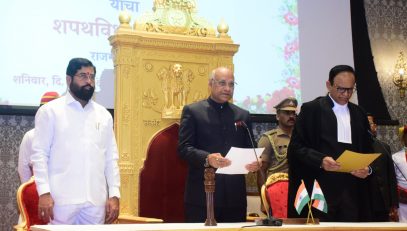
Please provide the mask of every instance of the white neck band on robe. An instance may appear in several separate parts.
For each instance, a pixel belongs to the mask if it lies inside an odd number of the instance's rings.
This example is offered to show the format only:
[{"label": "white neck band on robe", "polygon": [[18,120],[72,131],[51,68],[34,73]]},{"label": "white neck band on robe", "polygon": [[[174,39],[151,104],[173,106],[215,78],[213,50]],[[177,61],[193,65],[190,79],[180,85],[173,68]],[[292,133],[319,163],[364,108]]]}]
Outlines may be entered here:
[{"label": "white neck band on robe", "polygon": [[352,142],[351,132],[350,115],[348,104],[342,105],[338,104],[329,94],[329,96],[332,100],[334,104],[333,111],[337,119],[337,132],[338,142],[351,144]]}]

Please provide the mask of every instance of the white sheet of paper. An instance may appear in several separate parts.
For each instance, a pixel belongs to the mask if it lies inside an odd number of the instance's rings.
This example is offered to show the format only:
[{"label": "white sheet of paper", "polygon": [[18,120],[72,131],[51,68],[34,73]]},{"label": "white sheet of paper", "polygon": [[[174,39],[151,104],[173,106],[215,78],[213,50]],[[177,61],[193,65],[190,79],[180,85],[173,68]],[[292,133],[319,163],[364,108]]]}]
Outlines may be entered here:
[{"label": "white sheet of paper", "polygon": [[[232,147],[229,151],[225,157],[231,161],[231,165],[227,167],[222,168],[218,168],[215,173],[222,174],[248,174],[248,170],[244,167],[247,165],[257,160],[256,159],[255,154],[253,148],[242,148]],[[265,148],[256,148],[256,153],[259,159]]]}]

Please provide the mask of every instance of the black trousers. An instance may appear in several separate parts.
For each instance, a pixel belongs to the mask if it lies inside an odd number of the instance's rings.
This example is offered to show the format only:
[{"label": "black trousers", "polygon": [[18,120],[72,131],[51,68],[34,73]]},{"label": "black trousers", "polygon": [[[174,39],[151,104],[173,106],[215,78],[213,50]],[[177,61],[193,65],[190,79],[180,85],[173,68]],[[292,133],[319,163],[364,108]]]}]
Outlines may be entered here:
[{"label": "black trousers", "polygon": [[[215,207],[214,210],[215,215],[215,219],[218,223],[229,222],[246,222],[246,211],[247,211],[246,207]],[[185,214],[186,222],[191,223],[204,223],[206,219],[207,215],[206,206],[191,205],[186,203],[185,206]]]}]

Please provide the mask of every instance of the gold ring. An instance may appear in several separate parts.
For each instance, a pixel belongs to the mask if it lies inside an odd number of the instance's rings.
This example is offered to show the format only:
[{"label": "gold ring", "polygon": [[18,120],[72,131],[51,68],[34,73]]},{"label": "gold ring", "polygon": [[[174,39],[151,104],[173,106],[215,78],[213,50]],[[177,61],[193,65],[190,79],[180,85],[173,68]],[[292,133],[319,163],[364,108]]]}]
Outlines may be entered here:
[{"label": "gold ring", "polygon": [[219,158],[216,158],[216,161],[219,161]]}]

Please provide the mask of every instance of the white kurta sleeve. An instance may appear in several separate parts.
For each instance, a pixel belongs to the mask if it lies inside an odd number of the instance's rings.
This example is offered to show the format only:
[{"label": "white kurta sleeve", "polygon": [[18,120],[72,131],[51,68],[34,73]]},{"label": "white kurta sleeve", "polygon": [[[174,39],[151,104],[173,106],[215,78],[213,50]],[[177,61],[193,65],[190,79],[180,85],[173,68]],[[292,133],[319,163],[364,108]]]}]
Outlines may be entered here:
[{"label": "white kurta sleeve", "polygon": [[25,134],[20,145],[19,149],[18,170],[19,175],[21,183],[27,182],[31,177],[32,175],[32,171],[30,165],[30,157],[32,153],[32,136],[33,130],[31,130],[26,133]]},{"label": "white kurta sleeve", "polygon": [[40,195],[50,192],[49,182],[48,175],[48,161],[50,153],[50,149],[53,138],[53,127],[55,121],[50,110],[47,110],[47,105],[43,105],[38,111],[35,117],[35,127],[34,138],[32,147],[33,149],[33,153],[31,157],[31,161],[33,165],[33,170],[38,193]]},{"label": "white kurta sleeve", "polygon": [[108,126],[110,135],[109,143],[107,146],[105,157],[105,174],[108,187],[108,194],[109,198],[114,197],[120,198],[120,174],[118,164],[118,158],[119,160],[117,145],[115,137],[113,130],[113,126],[112,117],[111,119],[110,117]]}]

